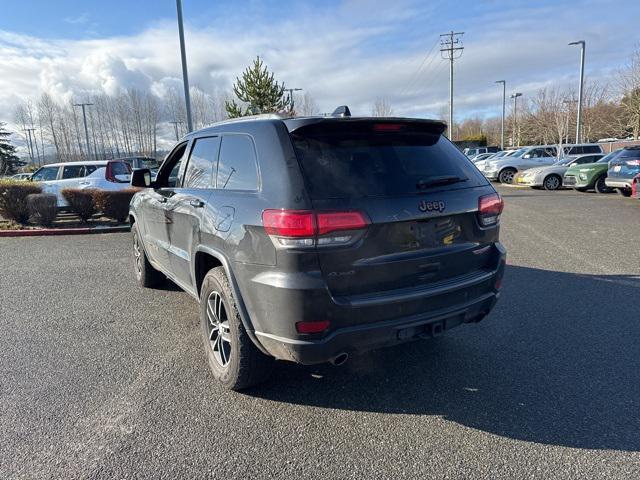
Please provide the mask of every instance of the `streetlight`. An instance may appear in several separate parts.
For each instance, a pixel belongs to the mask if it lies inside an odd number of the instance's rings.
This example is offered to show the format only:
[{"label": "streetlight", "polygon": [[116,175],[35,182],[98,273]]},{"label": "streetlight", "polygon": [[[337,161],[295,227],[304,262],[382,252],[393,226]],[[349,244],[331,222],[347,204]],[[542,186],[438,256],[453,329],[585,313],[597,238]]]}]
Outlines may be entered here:
[{"label": "streetlight", "polygon": [[192,122],[190,97],[188,75],[186,57],[182,10],[182,4],[181,0],[176,0],[177,14],[178,19],[179,35],[182,67],[186,109],[187,125],[188,132],[194,131]]},{"label": "streetlight", "polygon": [[504,150],[504,128],[505,114],[506,92],[506,81],[504,80],[500,80],[495,82],[495,83],[500,84],[502,84],[502,106],[501,129],[501,150]]},{"label": "streetlight", "polygon": [[582,111],[583,90],[584,74],[585,48],[586,45],[584,39],[579,41],[572,42],[567,45],[581,45],[580,75],[580,80],[578,94],[577,124],[576,129],[576,144],[581,143],[581,133]]},{"label": "streetlight", "polygon": [[293,112],[294,105],[294,101],[293,92],[297,91],[301,91],[304,89],[300,88],[285,88],[284,91],[288,91],[291,101],[291,109]]},{"label": "streetlight", "polygon": [[[515,140],[517,122],[517,98],[523,95],[521,94],[523,93],[516,92],[509,97],[514,100],[513,113],[514,117],[513,124],[514,124],[513,131],[513,136]],[[519,135],[518,138],[518,145],[517,145],[519,148]]]}]

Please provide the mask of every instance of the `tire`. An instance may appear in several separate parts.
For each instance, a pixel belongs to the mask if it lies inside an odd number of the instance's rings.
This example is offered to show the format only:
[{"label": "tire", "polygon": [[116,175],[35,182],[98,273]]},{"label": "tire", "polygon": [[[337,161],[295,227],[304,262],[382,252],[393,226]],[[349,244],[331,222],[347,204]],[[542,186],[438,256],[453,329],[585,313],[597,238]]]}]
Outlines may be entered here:
[{"label": "tire", "polygon": [[513,181],[514,177],[517,172],[517,170],[513,168],[505,168],[499,173],[498,178],[498,179],[500,183],[511,184]]},{"label": "tire", "polygon": [[629,189],[621,188],[616,188],[617,193],[622,196],[625,197],[630,197],[632,193],[633,192]]},{"label": "tire", "polygon": [[143,287],[150,288],[158,285],[165,281],[166,277],[152,266],[149,261],[146,254],[136,222],[134,223],[131,228],[133,239],[133,260],[134,270],[137,282]]},{"label": "tire", "polygon": [[559,175],[551,174],[546,177],[543,182],[543,186],[545,190],[558,190],[562,185],[562,179]]},{"label": "tire", "polygon": [[214,377],[227,389],[238,391],[251,387],[265,381],[269,376],[272,370],[274,361],[272,357],[263,354],[253,343],[243,326],[233,294],[223,267],[216,267],[208,272],[203,281],[200,297],[200,311],[203,340],[208,362]]},{"label": "tire", "polygon": [[611,188],[606,186],[605,180],[606,176],[605,175],[601,175],[601,176],[597,178],[594,184],[594,188],[595,192],[600,194],[607,193],[611,193],[612,189]]}]

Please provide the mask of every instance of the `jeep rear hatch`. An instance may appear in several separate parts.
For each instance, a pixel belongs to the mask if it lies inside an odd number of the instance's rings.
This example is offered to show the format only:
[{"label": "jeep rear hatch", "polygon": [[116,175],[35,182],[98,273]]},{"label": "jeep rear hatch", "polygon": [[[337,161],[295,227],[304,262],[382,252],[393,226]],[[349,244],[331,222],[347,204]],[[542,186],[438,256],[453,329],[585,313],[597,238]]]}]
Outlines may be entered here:
[{"label": "jeep rear hatch", "polygon": [[[445,125],[438,122],[414,120],[328,119],[299,127],[291,132],[292,141],[318,221],[338,222],[325,243],[320,230],[316,247],[323,276],[333,295],[338,297],[366,295],[431,285],[436,286],[457,277],[481,272],[491,267],[492,253],[490,249],[483,249],[483,244],[493,240],[496,230],[480,228],[478,214],[480,197],[495,194],[486,180],[466,157],[448,140],[441,135]],[[320,218],[323,212],[337,212],[346,214],[329,220]],[[346,222],[341,232],[339,222]]]}]

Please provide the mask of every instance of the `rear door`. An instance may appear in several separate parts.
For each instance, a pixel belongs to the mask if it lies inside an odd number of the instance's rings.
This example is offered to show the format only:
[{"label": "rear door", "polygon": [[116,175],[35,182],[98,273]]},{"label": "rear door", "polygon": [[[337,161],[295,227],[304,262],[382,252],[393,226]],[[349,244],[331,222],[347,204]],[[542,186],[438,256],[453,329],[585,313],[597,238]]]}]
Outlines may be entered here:
[{"label": "rear door", "polygon": [[483,246],[495,237],[478,227],[477,215],[479,196],[495,192],[486,180],[463,154],[443,136],[437,125],[405,123],[380,123],[373,121],[327,122],[300,128],[292,133],[292,138],[314,209],[318,211],[360,211],[370,222],[365,233],[354,237],[354,243],[338,247],[318,245],[317,250],[323,276],[333,296],[358,295],[436,284],[458,276],[479,272],[491,266],[491,249]]},{"label": "rear door", "polygon": [[177,280],[186,286],[191,286],[191,262],[194,246],[200,243],[201,227],[202,218],[212,192],[220,140],[218,136],[196,138],[192,144],[186,165],[180,172],[177,186],[172,189],[166,189],[167,193],[171,192],[165,206],[168,223],[169,245],[169,260],[171,269]]}]

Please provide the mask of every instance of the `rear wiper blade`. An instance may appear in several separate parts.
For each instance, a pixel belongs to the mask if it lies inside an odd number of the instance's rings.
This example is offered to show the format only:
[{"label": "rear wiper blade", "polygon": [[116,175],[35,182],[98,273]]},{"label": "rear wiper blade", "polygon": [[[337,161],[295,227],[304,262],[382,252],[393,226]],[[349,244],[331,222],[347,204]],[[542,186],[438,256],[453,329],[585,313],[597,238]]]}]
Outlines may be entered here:
[{"label": "rear wiper blade", "polygon": [[416,185],[416,188],[420,189],[424,189],[429,188],[434,186],[447,185],[457,183],[464,182],[468,180],[468,178],[461,177],[455,176],[437,176],[436,177],[432,177],[423,180],[419,180]]}]

